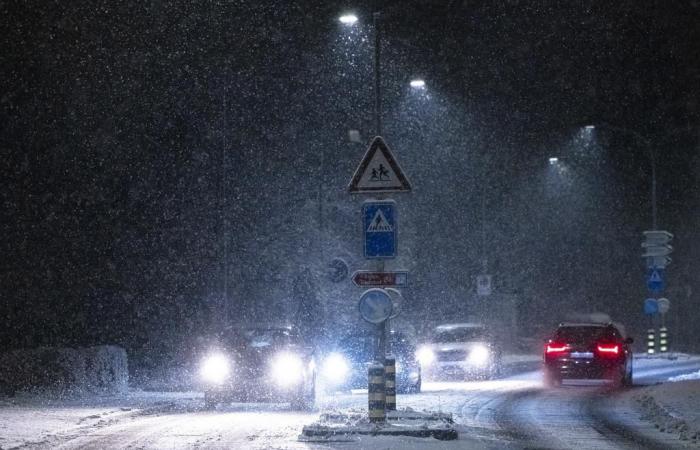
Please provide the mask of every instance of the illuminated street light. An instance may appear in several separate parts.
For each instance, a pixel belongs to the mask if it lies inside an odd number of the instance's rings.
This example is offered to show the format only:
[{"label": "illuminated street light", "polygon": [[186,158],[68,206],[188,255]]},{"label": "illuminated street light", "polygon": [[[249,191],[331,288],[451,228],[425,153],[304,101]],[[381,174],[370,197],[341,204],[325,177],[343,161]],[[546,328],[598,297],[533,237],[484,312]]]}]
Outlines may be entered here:
[{"label": "illuminated street light", "polygon": [[594,130],[595,128],[595,126],[593,125],[588,125],[584,127],[585,130],[590,131]]},{"label": "illuminated street light", "polygon": [[342,24],[352,26],[350,25],[354,25],[358,20],[358,18],[356,15],[352,14],[346,14],[339,17],[339,20]]},{"label": "illuminated street light", "polygon": [[420,89],[424,89],[425,87],[425,81],[421,79],[414,79],[410,81],[410,86],[413,88]]},{"label": "illuminated street light", "polygon": [[558,163],[559,160],[558,157],[550,157],[548,160],[550,165],[554,165],[554,164]]}]

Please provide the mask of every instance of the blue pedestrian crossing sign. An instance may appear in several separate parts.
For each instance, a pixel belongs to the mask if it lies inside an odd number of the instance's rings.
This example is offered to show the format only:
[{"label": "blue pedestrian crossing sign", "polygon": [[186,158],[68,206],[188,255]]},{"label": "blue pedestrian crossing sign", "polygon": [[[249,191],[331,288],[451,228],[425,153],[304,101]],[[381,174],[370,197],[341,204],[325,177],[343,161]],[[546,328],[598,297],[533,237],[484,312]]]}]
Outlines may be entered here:
[{"label": "blue pedestrian crossing sign", "polygon": [[656,267],[650,270],[647,279],[647,285],[648,289],[652,292],[660,292],[665,288],[664,275],[664,270]]},{"label": "blue pedestrian crossing sign", "polygon": [[384,258],[388,259],[396,257],[397,239],[397,226],[396,219],[395,202],[391,201],[370,201],[363,204],[364,252],[365,258],[376,259]]}]

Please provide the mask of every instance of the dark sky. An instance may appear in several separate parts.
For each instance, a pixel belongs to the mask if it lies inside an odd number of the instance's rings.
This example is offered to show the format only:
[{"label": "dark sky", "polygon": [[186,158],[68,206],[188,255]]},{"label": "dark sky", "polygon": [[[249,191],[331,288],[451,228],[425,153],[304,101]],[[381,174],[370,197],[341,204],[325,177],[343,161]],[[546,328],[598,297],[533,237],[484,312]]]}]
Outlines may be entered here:
[{"label": "dark sky", "polygon": [[[658,156],[660,221],[678,235],[677,255],[671,268],[673,292],[690,311],[697,286],[693,262],[700,256],[697,239],[700,54],[700,7],[697,1],[660,2],[419,1],[361,2],[354,10],[363,22],[352,37],[336,20],[347,2],[73,2],[69,4],[34,1],[2,3],[0,28],[0,142],[3,178],[0,313],[8,325],[0,333],[0,347],[116,342],[145,352],[174,346],[194,330],[210,327],[224,294],[237,318],[265,311],[265,304],[293,314],[298,296],[309,296],[327,306],[327,295],[355,295],[354,291],[326,285],[319,271],[337,254],[351,261],[351,270],[362,268],[351,236],[358,199],[349,200],[344,188],[364,148],[347,141],[347,129],[358,129],[366,141],[372,134],[372,29],[368,24],[374,3],[382,8],[382,76],[385,134],[417,188],[403,204],[406,224],[405,261],[416,273],[411,303],[418,310],[430,309],[436,292],[449,304],[467,295],[481,266],[481,195],[485,198],[490,268],[504,291],[516,292],[526,317],[538,318],[526,305],[547,309],[558,304],[606,306],[609,295],[621,299],[611,311],[641,323],[637,308],[644,296],[643,265],[638,257],[640,232],[649,226],[648,157],[634,137],[602,127],[606,122],[647,136]],[[574,139],[582,124],[597,123],[596,152],[581,154]],[[545,161],[554,151],[567,162],[570,178],[553,180]],[[426,78],[428,98],[414,98],[406,83],[416,74]],[[444,221],[444,231],[429,231],[437,216]]]}]

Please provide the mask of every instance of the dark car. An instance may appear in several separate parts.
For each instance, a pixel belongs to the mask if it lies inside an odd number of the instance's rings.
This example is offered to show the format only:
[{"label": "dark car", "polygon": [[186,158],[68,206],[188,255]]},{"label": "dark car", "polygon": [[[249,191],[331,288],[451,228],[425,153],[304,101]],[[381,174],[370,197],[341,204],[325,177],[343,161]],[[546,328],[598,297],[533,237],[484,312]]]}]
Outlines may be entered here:
[{"label": "dark car", "polygon": [[201,362],[199,374],[201,384],[204,388],[206,406],[211,407],[223,402],[240,401],[262,401],[289,402],[293,409],[305,410],[313,407],[315,399],[315,363],[313,349],[305,344],[298,333],[287,327],[278,328],[256,328],[233,330],[226,333],[207,352]]},{"label": "dark car", "polygon": [[[376,337],[371,333],[358,333],[345,336],[328,346],[320,366],[319,375],[320,382],[327,392],[367,388],[368,382],[367,367],[375,359],[374,354],[377,344]],[[420,366],[415,356],[416,350],[414,341],[406,334],[392,330],[388,338],[388,353],[393,355],[396,359],[396,387],[397,393],[415,393],[420,392],[422,382]]]},{"label": "dark car", "polygon": [[545,345],[544,352],[544,381],[546,385],[553,386],[560,385],[563,379],[608,379],[616,385],[631,385],[633,373],[633,354],[630,346],[633,342],[632,338],[626,337],[618,326],[611,323],[604,324],[590,323],[566,323],[560,325]]}]

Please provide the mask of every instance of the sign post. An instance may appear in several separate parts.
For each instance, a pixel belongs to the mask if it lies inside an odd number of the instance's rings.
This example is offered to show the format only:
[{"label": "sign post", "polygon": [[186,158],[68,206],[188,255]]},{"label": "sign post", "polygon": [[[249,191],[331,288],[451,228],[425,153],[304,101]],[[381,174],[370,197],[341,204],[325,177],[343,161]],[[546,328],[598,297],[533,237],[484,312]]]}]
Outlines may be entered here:
[{"label": "sign post", "polygon": [[[407,282],[407,271],[395,271],[385,272],[385,261],[397,257],[397,222],[396,205],[394,201],[383,197],[383,193],[402,192],[411,192],[411,185],[390,149],[381,136],[375,136],[349,182],[348,191],[352,194],[380,194],[378,199],[365,202],[362,209],[364,245],[364,258],[376,261],[372,271],[360,271],[353,273],[353,283],[360,287],[371,286],[385,287],[392,286],[405,286]],[[366,320],[373,317],[367,310],[381,304],[389,303],[388,313],[377,325],[378,343],[375,354],[376,364],[385,367],[387,359],[386,354],[389,318],[391,314],[391,298],[387,292],[381,289],[369,289],[360,298],[360,312]],[[378,371],[374,376],[370,373],[369,399],[370,417],[380,421],[384,421],[385,415],[381,417],[376,409],[378,404],[372,402],[372,397],[379,388],[376,384],[372,385],[372,380],[377,383]],[[391,379],[387,388],[386,377],[381,376],[382,401],[386,400],[386,394],[395,399]],[[379,113],[377,108],[377,123],[379,124]],[[379,85],[377,80],[377,98]],[[377,133],[381,133],[378,125]]]},{"label": "sign post", "polygon": [[660,353],[667,353],[669,349],[669,339],[668,330],[666,326],[665,315],[669,311],[670,307],[670,301],[666,298],[661,298],[657,300],[658,308],[661,319],[661,326],[659,330],[659,349]]},{"label": "sign post", "polygon": [[[646,286],[651,293],[656,296],[660,295],[666,287],[665,269],[671,262],[670,254],[674,251],[670,243],[674,235],[666,230],[654,230],[643,231],[644,240],[641,245],[643,249],[642,257],[646,259],[646,264],[648,271],[646,278]],[[644,304],[644,312],[649,316],[650,326],[647,335],[647,353],[652,354],[656,352],[656,316],[661,315],[661,327],[658,334],[659,338],[659,351],[664,352],[668,350],[667,331],[665,325],[665,314],[668,310],[668,300],[664,298],[658,300],[649,297]]]},{"label": "sign post", "polygon": [[[386,401],[387,399],[385,381],[385,364],[383,359],[380,365],[377,361],[368,367],[368,413],[370,422],[384,422],[386,419]],[[371,323],[376,324],[383,328],[387,320],[392,314],[393,303],[391,298],[387,292],[378,288],[374,288],[365,291],[360,297],[359,306],[359,311],[363,319]]]}]

